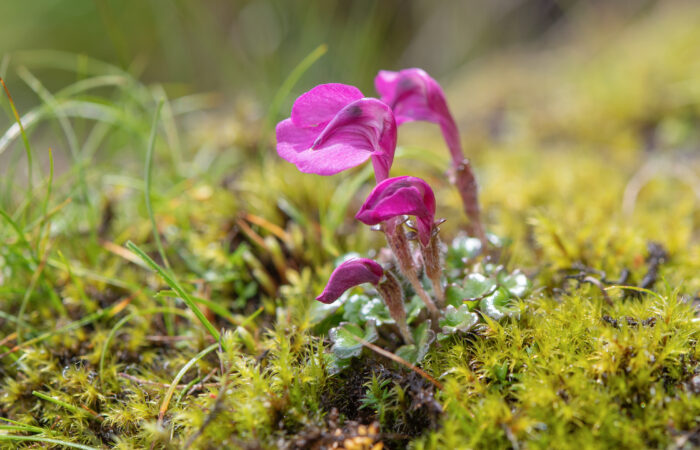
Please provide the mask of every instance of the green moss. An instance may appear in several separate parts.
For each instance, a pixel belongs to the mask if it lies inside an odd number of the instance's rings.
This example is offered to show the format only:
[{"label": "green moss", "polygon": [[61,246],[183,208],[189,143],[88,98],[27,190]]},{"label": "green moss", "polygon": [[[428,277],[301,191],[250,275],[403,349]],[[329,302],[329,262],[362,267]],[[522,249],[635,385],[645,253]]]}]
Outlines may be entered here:
[{"label": "green moss", "polygon": [[[258,155],[257,128],[244,126],[223,142],[210,142],[220,123],[251,124],[250,116],[216,117],[200,125],[181,116],[190,157],[178,162],[165,136],[156,141],[152,196],[158,230],[176,277],[222,335],[225,351],[213,352],[192,363],[164,408],[165,395],[178,372],[213,341],[207,332],[165,282],[123,247],[130,239],[159,261],[143,199],[143,155],[154,105],[147,89],[131,78],[104,98],[79,98],[131,113],[116,119],[120,126],[76,118],[81,143],[105,134],[100,156],[84,167],[89,198],[81,198],[75,167],[57,175],[47,216],[40,207],[48,182],[35,174],[35,197],[24,196],[20,184],[0,202],[9,219],[0,226],[1,369],[0,416],[21,423],[0,433],[0,446],[16,447],[1,433],[99,447],[137,448],[226,447],[282,447],[301,442],[331,442],[337,430],[344,439],[377,419],[388,443],[425,448],[505,447],[552,448],[629,448],[697,445],[700,410],[697,382],[700,332],[695,304],[700,290],[698,156],[676,149],[697,147],[700,81],[689,77],[700,45],[695,6],[679,12],[659,8],[640,18],[628,32],[603,43],[588,24],[548,57],[529,49],[505,62],[497,58],[466,74],[464,104],[455,85],[453,110],[468,124],[463,135],[481,182],[481,196],[489,229],[513,241],[499,261],[509,270],[522,269],[534,283],[531,294],[519,301],[520,318],[488,323],[481,331],[449,337],[430,351],[421,366],[443,385],[441,392],[377,355],[363,357],[354,376],[332,374],[324,337],[313,333],[319,329],[312,302],[330,273],[332,259],[348,251],[364,252],[382,246],[382,237],[348,219],[367,190],[367,170],[327,178],[301,174],[273,154]],[[443,175],[448,159],[433,129],[414,124],[404,127],[395,172],[420,175],[435,186],[444,239],[454,236],[463,222],[459,198]],[[612,286],[627,271],[623,284],[638,286],[649,272],[647,244],[659,241],[668,252],[650,292],[635,295]],[[433,396],[444,412],[419,423],[414,412],[415,395]],[[656,144],[644,151],[651,126]],[[51,222],[43,235],[41,221]],[[493,132],[494,119],[503,132]]]}]

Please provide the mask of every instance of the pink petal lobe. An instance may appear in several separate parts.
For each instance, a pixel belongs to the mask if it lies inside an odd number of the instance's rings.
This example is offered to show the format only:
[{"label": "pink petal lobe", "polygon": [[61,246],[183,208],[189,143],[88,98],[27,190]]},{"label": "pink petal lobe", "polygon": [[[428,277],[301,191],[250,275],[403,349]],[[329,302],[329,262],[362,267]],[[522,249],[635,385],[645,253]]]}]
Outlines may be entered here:
[{"label": "pink petal lobe", "polygon": [[440,124],[446,121],[453,121],[447,105],[444,94],[439,84],[422,69],[413,68],[402,70],[398,72],[380,71],[375,80],[375,86],[380,95],[382,100],[393,108],[398,125],[409,121],[422,120]]},{"label": "pink petal lobe", "polygon": [[277,151],[280,156],[287,161],[295,164],[303,151],[310,149],[318,135],[319,131],[312,129],[298,127],[293,123],[291,119],[285,119],[276,125]]},{"label": "pink petal lobe", "polygon": [[316,299],[324,303],[331,303],[338,299],[345,291],[355,286],[365,283],[378,284],[384,273],[382,268],[379,264],[372,260],[364,258],[352,259],[341,264],[334,270],[324,290]]},{"label": "pink petal lobe", "polygon": [[292,108],[291,118],[295,125],[302,127],[315,127],[328,122],[345,106],[354,101],[364,97],[361,91],[353,86],[336,83],[330,83],[317,86],[297,98]]},{"label": "pink petal lobe", "polygon": [[358,150],[363,150],[369,153],[367,157],[372,156],[377,179],[382,180],[388,177],[389,170],[392,164],[396,145],[396,125],[393,114],[388,106],[379,100],[370,98],[364,98],[351,103],[341,110],[335,116],[325,127],[314,143],[314,149],[326,155],[327,149],[340,144]]},{"label": "pink petal lobe", "polygon": [[307,150],[296,155],[295,163],[300,171],[306,173],[312,173],[320,175],[333,175],[343,171],[357,166],[363,163],[369,159],[371,155],[369,151],[352,146],[342,142],[338,142],[333,145],[323,147],[323,149]]},{"label": "pink petal lobe", "polygon": [[303,172],[324,175],[332,175],[364,163],[371,158],[375,171],[375,177],[378,182],[388,178],[394,155],[396,144],[396,124],[393,113],[387,105],[377,99],[363,98],[361,92],[355,87],[339,84],[325,84],[317,87],[299,97],[293,108],[291,117],[280,122],[276,129],[278,154],[284,159],[296,165]]},{"label": "pink petal lobe", "polygon": [[426,246],[430,241],[435,212],[435,199],[433,191],[425,181],[419,178],[408,176],[389,178],[378,184],[372,191],[356,215],[357,219],[368,225],[375,225],[403,215],[411,215],[416,217],[416,223],[421,241]]}]

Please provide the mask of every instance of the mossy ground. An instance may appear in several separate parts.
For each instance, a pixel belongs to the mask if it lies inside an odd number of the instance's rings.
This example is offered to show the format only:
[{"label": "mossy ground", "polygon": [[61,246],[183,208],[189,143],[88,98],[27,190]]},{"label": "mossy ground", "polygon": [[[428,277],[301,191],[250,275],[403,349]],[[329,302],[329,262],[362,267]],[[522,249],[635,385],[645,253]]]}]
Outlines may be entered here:
[{"label": "mossy ground", "polygon": [[[448,339],[429,353],[421,367],[441,382],[442,391],[377,355],[367,355],[352,375],[329,376],[323,336],[314,335],[311,305],[330,273],[332,259],[348,251],[364,252],[381,245],[381,237],[348,219],[368,190],[368,169],[328,178],[302,174],[274,156],[269,136],[260,137],[261,123],[246,107],[213,114],[194,112],[204,100],[195,96],[166,103],[159,123],[151,194],[158,229],[173,273],[223,334],[221,351],[171,288],[123,245],[131,239],[162,265],[144,201],[143,167],[154,104],[152,92],[127,74],[95,64],[95,76],[112,75],[108,93],[71,90],[43,100],[47,121],[79,142],[72,164],[49,184],[48,172],[34,174],[34,191],[23,195],[19,182],[24,152],[18,138],[2,190],[3,223],[0,229],[1,367],[0,416],[6,418],[0,440],[3,446],[73,443],[94,447],[154,448],[270,448],[334,444],[361,447],[372,441],[418,448],[590,448],[691,447],[700,445],[700,327],[696,311],[700,289],[700,162],[698,158],[700,106],[700,9],[690,6],[681,10],[660,8],[617,35],[602,26],[577,28],[564,44],[480,62],[447,90],[481,183],[481,196],[489,230],[513,240],[501,261],[510,269],[523,269],[535,287],[520,303],[521,318],[489,323],[484,332]],[[463,223],[457,195],[445,181],[447,154],[434,127],[412,124],[404,127],[393,173],[420,175],[436,187],[444,239],[454,235]],[[650,241],[666,249],[649,292],[639,293],[610,286],[648,284]],[[91,158],[101,145],[120,150],[117,157]],[[45,153],[31,137],[34,155],[46,165]],[[367,426],[379,421],[378,435],[365,439]],[[428,420],[418,421],[415,411],[423,411]]]}]

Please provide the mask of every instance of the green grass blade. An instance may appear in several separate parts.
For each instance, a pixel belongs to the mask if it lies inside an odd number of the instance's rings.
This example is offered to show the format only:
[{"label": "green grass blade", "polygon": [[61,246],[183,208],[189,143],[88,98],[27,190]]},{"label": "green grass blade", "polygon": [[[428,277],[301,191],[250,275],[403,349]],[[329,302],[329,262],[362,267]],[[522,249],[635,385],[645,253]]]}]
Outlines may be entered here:
[{"label": "green grass blade", "polygon": [[162,426],[163,418],[167,410],[168,405],[177,386],[184,375],[195,363],[211,352],[219,347],[219,343],[218,342],[209,346],[200,352],[186,363],[178,373],[173,380],[164,397],[159,411],[158,424]]},{"label": "green grass blade", "polygon": [[162,268],[154,261],[142,250],[132,242],[130,241],[126,243],[126,247],[142,259],[150,268],[158,273],[164,280],[182,299],[216,341],[220,341],[220,334],[216,329],[201,311],[189,295],[181,286],[172,275]]},{"label": "green grass blade", "polygon": [[6,85],[2,78],[0,78],[0,83],[3,87],[8,98],[10,105],[12,111],[17,124],[19,127],[23,142],[26,150],[28,173],[28,195],[31,196],[33,191],[33,162],[31,146],[30,147],[29,141],[18,112],[15,106],[14,102]]},{"label": "green grass blade", "polygon": [[154,115],[146,154],[145,177],[145,193],[146,207],[153,230],[154,237],[158,251],[166,268],[170,270],[171,266],[166,256],[160,237],[154,215],[151,199],[151,185],[153,157],[157,132],[158,121],[163,104],[163,99],[158,101]]},{"label": "green grass blade", "polygon": [[[92,211],[93,206],[90,201],[85,172],[85,165],[80,152],[77,135],[70,121],[56,99],[49,91],[26,67],[22,66],[18,70],[18,74],[27,85],[37,94],[40,99],[47,107],[50,113],[54,115],[63,131],[76,167],[82,199]],[[96,230],[96,225],[94,221],[94,210],[93,213],[88,215],[91,230]]]},{"label": "green grass blade", "polygon": [[259,151],[263,151],[266,142],[266,138],[270,131],[278,115],[282,103],[305,72],[319,59],[326,53],[328,48],[326,44],[321,44],[310,53],[293,69],[277,91],[270,104],[262,129]]},{"label": "green grass blade", "polygon": [[60,446],[85,450],[99,450],[98,448],[89,446],[56,439],[52,438],[48,438],[39,436],[29,436],[7,435],[0,435],[0,441],[31,442],[38,442],[48,444],[52,444]]}]

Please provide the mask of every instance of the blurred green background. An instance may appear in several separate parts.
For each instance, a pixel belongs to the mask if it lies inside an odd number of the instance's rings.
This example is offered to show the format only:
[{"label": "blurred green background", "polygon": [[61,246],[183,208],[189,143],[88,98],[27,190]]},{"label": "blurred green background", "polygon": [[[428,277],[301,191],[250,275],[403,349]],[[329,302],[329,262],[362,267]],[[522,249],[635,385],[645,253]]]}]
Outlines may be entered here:
[{"label": "blurred green background", "polygon": [[[367,95],[374,95],[373,78],[378,70],[421,66],[449,88],[457,76],[464,78],[460,68],[477,68],[494,55],[517,52],[525,48],[543,50],[556,46],[582,23],[596,27],[612,21],[619,30],[653,10],[658,2],[639,0],[618,1],[536,0],[453,1],[409,0],[298,1],[278,0],[234,1],[218,0],[15,0],[0,2],[0,75],[6,80],[21,114],[42,102],[25,80],[18,78],[17,68],[26,68],[52,93],[86,76],[105,73],[102,67],[92,74],[87,71],[87,57],[113,64],[146,85],[161,84],[170,99],[201,92],[223,93],[208,107],[245,104],[252,119],[263,116],[282,83],[299,62],[322,43],[329,49],[322,59],[311,67],[283,100],[277,120],[298,94],[321,82],[341,82],[359,86]],[[0,129],[6,129],[14,123],[7,101],[1,102],[5,116],[0,118]],[[56,54],[36,53],[41,49],[80,55],[77,59]],[[7,157],[0,152],[0,166],[7,166]]]},{"label": "blurred green background", "polygon": [[[373,76],[378,70],[420,65],[441,80],[454,70],[495,50],[518,46],[554,32],[585,9],[614,9],[629,14],[641,12],[651,2],[633,1],[611,6],[608,2],[582,2],[570,0],[433,1],[429,0],[339,1],[316,0],[308,1],[269,0],[241,1],[206,0],[28,0],[0,2],[0,54],[5,58],[4,65],[12,63],[13,53],[22,50],[51,49],[83,54],[120,66],[145,81],[163,83],[172,94],[206,90],[254,96],[263,102],[269,99],[294,66],[321,43],[327,44],[329,50],[323,61],[306,74],[300,89],[328,80],[356,84],[371,93]],[[67,82],[65,73],[44,77],[40,71],[37,75],[51,89]],[[22,100],[26,91],[21,87],[12,86]]]},{"label": "blurred green background", "polygon": [[[5,79],[29,133],[39,167],[39,179],[48,172],[48,148],[53,148],[57,174],[70,170],[95,184],[107,173],[142,174],[143,158],[157,97],[170,98],[163,117],[167,154],[176,180],[204,173],[216,180],[255,161],[280,163],[274,151],[274,123],[287,115],[296,96],[320,82],[342,82],[358,86],[368,95],[374,95],[373,79],[378,70],[423,67],[445,86],[469,156],[481,165],[480,157],[500,149],[573,149],[607,153],[632,170],[644,159],[643,152],[652,149],[690,149],[697,145],[700,96],[698,72],[700,8],[692,1],[467,0],[301,1],[275,0],[234,1],[214,0],[15,0],[0,2],[0,75]],[[7,207],[14,186],[24,186],[27,176],[25,152],[8,102],[3,94],[0,106],[0,174],[5,188],[0,197]],[[413,124],[403,128],[399,144],[444,155],[435,127]],[[322,44],[328,51],[296,80],[290,90],[280,89],[295,67]],[[487,170],[480,170],[484,193],[491,183]]]}]

